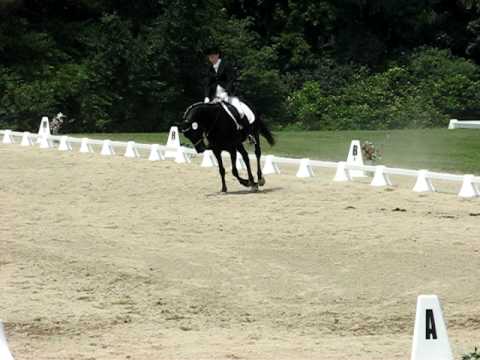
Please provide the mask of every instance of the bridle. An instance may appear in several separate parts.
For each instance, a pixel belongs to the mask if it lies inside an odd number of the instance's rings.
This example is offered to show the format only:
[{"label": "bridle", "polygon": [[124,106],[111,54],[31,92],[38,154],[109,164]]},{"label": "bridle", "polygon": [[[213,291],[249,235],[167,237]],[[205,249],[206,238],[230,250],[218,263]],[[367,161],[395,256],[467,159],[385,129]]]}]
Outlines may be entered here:
[{"label": "bridle", "polygon": [[[208,136],[218,121],[218,120],[220,116],[220,112],[218,112],[214,120],[210,125],[209,128],[204,131],[201,138],[194,143],[193,144],[194,147],[198,145],[202,140],[208,139]],[[202,103],[196,103],[187,108],[187,109],[184,114],[184,117],[188,114],[191,109],[197,105],[204,104]],[[181,130],[181,133],[184,133],[188,131],[192,128],[191,125],[188,128]]]}]

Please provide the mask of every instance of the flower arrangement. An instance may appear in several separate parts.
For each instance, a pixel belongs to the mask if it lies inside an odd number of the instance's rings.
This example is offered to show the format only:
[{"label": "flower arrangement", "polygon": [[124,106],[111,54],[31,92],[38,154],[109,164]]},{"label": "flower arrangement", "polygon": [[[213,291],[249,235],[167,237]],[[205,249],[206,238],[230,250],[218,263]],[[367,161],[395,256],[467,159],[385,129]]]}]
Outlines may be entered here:
[{"label": "flower arrangement", "polygon": [[58,134],[63,124],[66,117],[65,115],[60,112],[52,119],[52,120],[50,123],[50,129],[52,134],[54,135]]},{"label": "flower arrangement", "polygon": [[374,162],[381,159],[382,155],[381,151],[371,142],[367,141],[365,141],[361,146],[364,159],[369,161]]}]

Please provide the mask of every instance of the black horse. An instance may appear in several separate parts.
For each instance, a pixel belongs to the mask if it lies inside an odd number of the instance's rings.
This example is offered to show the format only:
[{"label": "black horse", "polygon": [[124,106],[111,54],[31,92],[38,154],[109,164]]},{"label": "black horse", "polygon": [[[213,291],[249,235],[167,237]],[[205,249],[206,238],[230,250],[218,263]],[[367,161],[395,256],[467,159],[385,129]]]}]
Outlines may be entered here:
[{"label": "black horse", "polygon": [[[202,153],[207,149],[211,149],[217,160],[222,183],[222,193],[227,191],[225,180],[225,169],[223,165],[221,154],[222,151],[227,151],[230,155],[232,166],[232,172],[242,185],[256,190],[265,184],[265,180],[262,175],[260,159],[261,155],[260,140],[260,135],[264,136],[270,145],[274,145],[275,141],[273,135],[262,120],[257,115],[251,130],[255,145],[255,153],[257,161],[257,168],[258,184],[254,181],[247,152],[243,145],[248,135],[245,129],[238,129],[239,119],[234,121],[219,102],[213,102],[211,103],[196,103],[190,106],[185,112],[183,118],[183,122],[180,126],[180,130],[192,143],[198,153]],[[236,166],[237,150],[241,155],[247,168],[248,180],[240,177]],[[234,108],[230,108],[230,113],[236,115]],[[204,143],[206,138],[208,145]]]}]

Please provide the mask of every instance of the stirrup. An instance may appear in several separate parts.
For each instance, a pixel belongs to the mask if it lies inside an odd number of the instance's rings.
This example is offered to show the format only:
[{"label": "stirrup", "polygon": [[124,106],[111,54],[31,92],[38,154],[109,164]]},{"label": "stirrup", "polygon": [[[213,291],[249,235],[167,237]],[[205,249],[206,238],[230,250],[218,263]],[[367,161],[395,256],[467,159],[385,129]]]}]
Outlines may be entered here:
[{"label": "stirrup", "polygon": [[256,141],[253,135],[251,134],[250,133],[247,137],[249,141],[250,144],[255,145],[256,145]]}]

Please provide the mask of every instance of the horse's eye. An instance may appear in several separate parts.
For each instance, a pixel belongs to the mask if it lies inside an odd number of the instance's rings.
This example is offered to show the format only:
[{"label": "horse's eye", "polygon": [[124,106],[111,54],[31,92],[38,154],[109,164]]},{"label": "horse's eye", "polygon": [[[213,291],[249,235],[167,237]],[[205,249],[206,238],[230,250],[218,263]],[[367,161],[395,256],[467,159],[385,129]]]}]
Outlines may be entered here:
[{"label": "horse's eye", "polygon": [[198,128],[198,123],[197,122],[193,122],[192,125],[191,124],[193,130],[197,130]]}]

